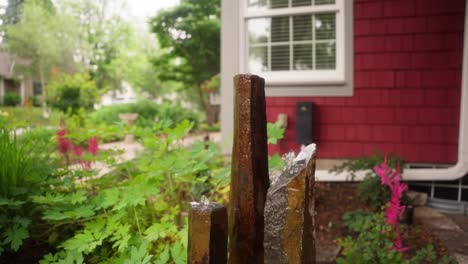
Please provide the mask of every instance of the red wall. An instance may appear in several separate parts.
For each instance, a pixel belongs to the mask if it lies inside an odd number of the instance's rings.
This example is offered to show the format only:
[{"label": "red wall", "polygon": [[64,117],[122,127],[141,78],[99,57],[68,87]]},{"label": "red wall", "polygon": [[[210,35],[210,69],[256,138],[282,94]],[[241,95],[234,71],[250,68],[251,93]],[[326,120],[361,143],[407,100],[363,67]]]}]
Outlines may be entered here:
[{"label": "red wall", "polygon": [[286,152],[292,150],[297,151],[299,147],[295,142],[295,103],[301,101],[315,102],[316,111],[313,117],[314,141],[318,143],[318,158],[333,158],[356,157],[370,154],[376,149],[397,154],[412,162],[454,163],[457,159],[458,128],[459,118],[465,0],[355,0],[354,7],[355,60],[354,65],[354,97],[267,97],[267,117],[270,122],[275,121],[279,113],[286,113],[288,117],[288,128],[285,134],[285,139],[275,146],[270,145],[270,152]]}]

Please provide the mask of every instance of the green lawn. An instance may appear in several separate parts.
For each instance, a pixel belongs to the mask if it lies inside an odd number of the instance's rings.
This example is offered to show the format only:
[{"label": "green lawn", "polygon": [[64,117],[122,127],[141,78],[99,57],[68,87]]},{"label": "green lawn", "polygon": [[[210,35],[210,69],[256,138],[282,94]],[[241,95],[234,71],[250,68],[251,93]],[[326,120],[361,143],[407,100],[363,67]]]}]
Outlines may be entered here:
[{"label": "green lawn", "polygon": [[14,127],[33,127],[54,126],[58,126],[59,124],[61,113],[56,111],[51,111],[50,115],[48,120],[43,117],[42,108],[36,107],[4,107],[0,107],[0,112],[6,112],[7,116],[3,116],[8,124]]}]

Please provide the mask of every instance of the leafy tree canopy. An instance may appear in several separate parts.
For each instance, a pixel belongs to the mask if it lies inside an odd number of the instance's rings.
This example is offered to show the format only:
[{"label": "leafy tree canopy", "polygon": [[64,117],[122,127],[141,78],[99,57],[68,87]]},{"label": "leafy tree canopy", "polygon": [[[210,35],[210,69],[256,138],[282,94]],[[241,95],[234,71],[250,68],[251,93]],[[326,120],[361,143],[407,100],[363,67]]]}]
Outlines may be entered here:
[{"label": "leafy tree canopy", "polygon": [[162,11],[151,20],[150,24],[152,32],[156,34],[160,47],[164,49],[164,53],[156,57],[153,62],[158,69],[160,80],[169,80],[182,82],[188,90],[187,92],[197,96],[196,100],[200,106],[205,108],[207,104],[207,96],[201,91],[200,86],[203,82],[219,72],[220,68],[220,0],[181,0],[179,5],[171,9]]},{"label": "leafy tree canopy", "polygon": [[73,57],[73,53],[80,44],[77,28],[77,22],[74,18],[62,13],[55,12],[46,1],[24,1],[20,19],[17,24],[10,24],[3,26],[7,37],[5,47],[10,53],[27,60],[27,63],[23,64],[28,66],[29,71],[23,73],[30,73],[35,78],[39,78],[43,84],[49,79],[53,67],[57,67],[65,71],[72,71],[74,68]]}]

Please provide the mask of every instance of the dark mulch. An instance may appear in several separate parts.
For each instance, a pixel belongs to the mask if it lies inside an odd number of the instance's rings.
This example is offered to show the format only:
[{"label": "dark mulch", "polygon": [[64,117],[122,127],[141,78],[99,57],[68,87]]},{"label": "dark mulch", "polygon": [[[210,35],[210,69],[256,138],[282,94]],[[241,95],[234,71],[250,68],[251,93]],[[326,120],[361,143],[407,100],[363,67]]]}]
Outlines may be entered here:
[{"label": "dark mulch", "polygon": [[31,239],[29,239],[24,242],[24,244],[17,253],[5,252],[0,257],[0,264],[13,264],[11,263],[20,264],[25,264],[38,263],[43,257],[46,254],[51,251],[47,243],[39,243]]}]

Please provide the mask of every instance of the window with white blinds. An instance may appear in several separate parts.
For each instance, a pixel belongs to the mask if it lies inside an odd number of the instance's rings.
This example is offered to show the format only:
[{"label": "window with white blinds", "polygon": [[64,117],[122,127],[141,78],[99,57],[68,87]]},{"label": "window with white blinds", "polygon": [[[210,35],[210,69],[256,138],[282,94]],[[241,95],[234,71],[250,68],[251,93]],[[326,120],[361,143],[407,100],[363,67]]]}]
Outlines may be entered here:
[{"label": "window with white blinds", "polygon": [[343,80],[344,43],[344,21],[343,16],[344,0],[246,0],[245,10],[246,44],[245,51],[246,57],[246,66],[249,72],[270,76],[278,81],[278,74],[289,74],[294,73],[309,74],[310,79],[319,74],[323,78]]}]

